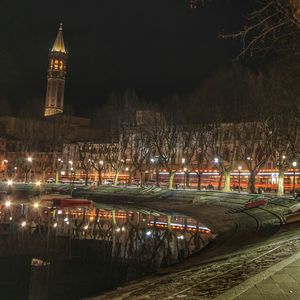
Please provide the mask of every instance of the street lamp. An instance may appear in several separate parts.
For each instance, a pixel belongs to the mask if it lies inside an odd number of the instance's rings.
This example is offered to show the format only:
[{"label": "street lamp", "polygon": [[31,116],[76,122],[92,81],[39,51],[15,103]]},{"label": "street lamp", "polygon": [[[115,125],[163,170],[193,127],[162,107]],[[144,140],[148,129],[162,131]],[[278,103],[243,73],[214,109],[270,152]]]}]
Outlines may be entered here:
[{"label": "street lamp", "polygon": [[187,169],[185,166],[183,170],[184,172],[184,185],[183,186],[185,191],[186,185],[186,175]]},{"label": "street lamp", "polygon": [[15,165],[14,170],[15,175],[14,173],[14,178],[16,181],[17,173],[17,167]]},{"label": "street lamp", "polygon": [[154,159],[153,156],[151,159],[150,157],[150,162],[154,165],[155,163],[155,168],[156,182],[156,186],[159,187],[159,157],[157,156],[156,155]]},{"label": "street lamp", "polygon": [[241,191],[241,171],[242,167],[240,166],[238,166],[238,193],[242,192]]},{"label": "street lamp", "polygon": [[[59,172],[63,167],[63,161],[60,157],[59,159],[58,157],[56,166],[55,171],[55,183],[57,184],[59,181]],[[63,175],[62,173],[61,175]]]},{"label": "street lamp", "polygon": [[293,196],[294,198],[296,193],[295,188],[296,176],[296,172],[295,172],[297,164],[297,162],[295,161],[292,162],[293,170]]},{"label": "street lamp", "polygon": [[5,171],[4,178],[6,181],[8,176],[7,175],[8,171],[7,173],[8,169],[8,160],[6,159],[3,160],[5,167]]},{"label": "street lamp", "polygon": [[102,171],[104,167],[104,161],[102,160],[99,161],[98,170],[97,168],[98,172],[98,186],[102,185]]},{"label": "street lamp", "polygon": [[183,172],[183,187],[185,190],[186,180],[186,172],[187,168],[185,166],[186,159],[185,158],[182,158],[181,162],[182,160]]},{"label": "street lamp", "polygon": [[[30,182],[31,178],[31,173],[32,163],[31,165],[32,161],[32,157],[27,157],[27,160],[29,164],[29,169],[26,170],[28,170],[28,174],[26,171],[26,182],[28,183],[29,180]],[[29,179],[28,177],[29,174]]]},{"label": "street lamp", "polygon": [[[126,167],[125,170],[125,187],[128,183],[129,185],[129,175],[128,170],[129,172],[129,167]],[[127,176],[127,181],[126,179]],[[141,180],[142,182],[142,177]]]},{"label": "street lamp", "polygon": [[74,168],[72,167],[70,168],[71,172],[72,184],[72,189],[74,186]]}]

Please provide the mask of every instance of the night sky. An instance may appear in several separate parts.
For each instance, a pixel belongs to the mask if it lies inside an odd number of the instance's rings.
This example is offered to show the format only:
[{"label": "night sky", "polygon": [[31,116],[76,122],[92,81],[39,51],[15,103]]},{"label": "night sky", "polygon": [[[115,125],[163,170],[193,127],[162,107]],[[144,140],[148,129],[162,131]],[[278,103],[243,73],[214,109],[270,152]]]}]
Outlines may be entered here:
[{"label": "night sky", "polygon": [[112,0],[64,1],[60,0],[44,1],[2,0],[0,6],[0,31],[1,35],[0,60],[0,96],[18,105],[26,99],[34,98],[44,102],[46,83],[48,49],[53,45],[60,21],[64,23],[64,37],[66,46],[69,52],[65,99],[65,103],[72,103],[78,110],[84,111],[86,107],[92,107],[96,104],[104,103],[111,92],[134,88],[140,95],[157,102],[162,101],[163,97],[175,93],[184,93],[192,91],[206,78],[217,69],[225,65],[238,54],[239,42],[218,39],[218,34],[224,31],[229,32],[236,30],[241,26],[250,1],[242,0],[215,0],[195,10],[189,9],[188,0]]}]

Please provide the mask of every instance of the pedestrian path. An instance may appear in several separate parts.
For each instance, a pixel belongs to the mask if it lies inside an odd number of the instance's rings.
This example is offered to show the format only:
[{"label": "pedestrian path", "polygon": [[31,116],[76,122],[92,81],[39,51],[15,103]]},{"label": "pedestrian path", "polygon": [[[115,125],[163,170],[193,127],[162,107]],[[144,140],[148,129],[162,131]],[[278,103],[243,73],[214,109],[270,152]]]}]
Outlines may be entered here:
[{"label": "pedestrian path", "polygon": [[300,300],[300,251],[292,256],[278,263],[231,289],[214,299],[217,300],[228,300],[232,299],[237,300]]}]

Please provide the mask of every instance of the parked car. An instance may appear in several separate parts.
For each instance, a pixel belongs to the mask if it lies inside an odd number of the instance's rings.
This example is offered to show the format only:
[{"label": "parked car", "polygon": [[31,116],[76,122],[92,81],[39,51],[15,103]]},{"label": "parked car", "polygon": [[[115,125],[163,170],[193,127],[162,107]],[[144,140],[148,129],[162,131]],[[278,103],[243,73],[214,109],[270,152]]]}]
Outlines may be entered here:
[{"label": "parked car", "polygon": [[104,180],[103,184],[105,185],[109,185],[107,186],[113,185],[114,181],[111,179],[107,179],[105,180]]}]

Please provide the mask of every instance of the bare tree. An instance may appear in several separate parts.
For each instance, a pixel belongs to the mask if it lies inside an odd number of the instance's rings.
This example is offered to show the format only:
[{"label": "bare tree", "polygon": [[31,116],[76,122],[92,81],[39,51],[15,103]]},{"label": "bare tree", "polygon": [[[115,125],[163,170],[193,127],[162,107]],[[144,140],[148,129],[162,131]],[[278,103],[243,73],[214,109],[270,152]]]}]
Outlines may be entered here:
[{"label": "bare tree", "polygon": [[149,131],[149,135],[151,139],[152,149],[153,149],[152,153],[158,156],[159,161],[160,165],[168,171],[169,175],[169,182],[168,186],[171,190],[173,187],[174,178],[176,173],[176,161],[178,149],[179,137],[179,132],[178,127],[173,120],[170,120],[161,122],[156,125],[152,126]]},{"label": "bare tree", "polygon": [[244,162],[248,169],[250,173],[248,183],[248,190],[252,193],[256,193],[256,177],[261,168],[264,166],[269,159],[271,154],[270,151],[270,131],[266,121],[257,121],[253,122],[246,122],[241,125],[240,136],[239,140],[240,142],[240,159]]},{"label": "bare tree", "polygon": [[129,158],[133,169],[131,172],[139,172],[140,182],[142,187],[144,183],[144,174],[148,167],[149,167],[151,151],[151,141],[150,137],[147,132],[143,127],[139,126],[135,128],[134,132],[130,133],[128,139],[128,160]]},{"label": "bare tree", "polygon": [[208,166],[209,156],[209,143],[208,141],[210,126],[206,124],[202,124],[198,126],[197,127],[194,133],[194,136],[192,144],[195,149],[194,150],[194,155],[191,160],[190,165],[194,172],[196,173],[197,177],[197,187],[199,191],[201,188],[202,181],[202,177],[204,172],[204,169]]},{"label": "bare tree", "polygon": [[92,148],[92,144],[89,142],[82,142],[78,143],[78,162],[80,166],[81,169],[83,170],[85,178],[85,184],[87,187],[90,171],[92,170],[93,166],[93,161],[92,163],[93,158],[92,153],[93,153]]},{"label": "bare tree", "polygon": [[53,162],[53,153],[49,152],[40,152],[39,154],[38,152],[38,156],[34,161],[34,163],[37,164],[42,174],[42,181],[44,184],[46,177],[46,172],[52,170]]},{"label": "bare tree", "polygon": [[190,168],[193,169],[192,163],[199,145],[198,142],[198,129],[200,129],[196,126],[190,126],[192,125],[188,126],[183,126],[181,131],[180,138],[180,149],[182,153],[182,163],[183,171],[185,174],[185,183],[186,187],[190,187]]},{"label": "bare tree", "polygon": [[104,153],[106,160],[114,171],[115,172],[114,181],[114,185],[117,185],[118,183],[120,173],[124,167],[126,161],[127,155],[128,138],[126,134],[124,132],[120,134],[120,136],[119,141],[114,143],[104,145]]},{"label": "bare tree", "polygon": [[279,49],[281,50],[288,47],[290,49],[299,49],[300,19],[300,0],[262,0],[257,2],[257,8],[250,13],[247,18],[247,23],[238,33],[221,35],[226,38],[237,38],[241,40],[242,44],[242,48],[239,57],[249,52],[251,56],[255,52],[265,53],[266,51]]},{"label": "bare tree", "polygon": [[92,149],[92,162],[93,168],[97,171],[98,175],[98,179],[97,184],[98,186],[102,185],[102,175],[105,170],[105,152],[106,146],[103,144],[95,143],[97,144],[93,144]]},{"label": "bare tree", "polygon": [[279,196],[284,194],[284,174],[291,166],[292,162],[299,154],[300,137],[299,130],[299,124],[297,119],[293,118],[292,113],[287,116],[274,116],[269,123],[270,129],[270,142],[271,158],[274,166],[278,171],[278,188],[277,192]]},{"label": "bare tree", "polygon": [[231,174],[233,171],[236,163],[238,152],[238,125],[234,123],[224,123],[216,122],[212,124],[210,142],[210,148],[214,157],[214,161],[215,165],[219,171],[225,178],[224,191],[230,191]]}]

